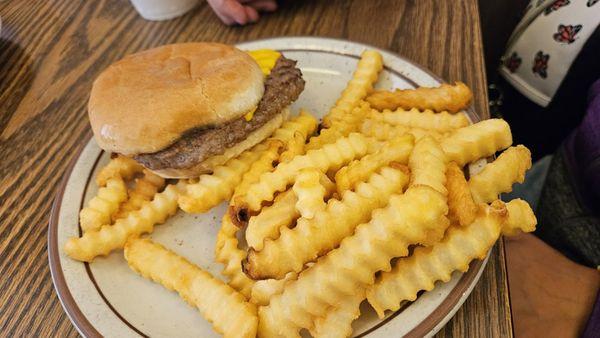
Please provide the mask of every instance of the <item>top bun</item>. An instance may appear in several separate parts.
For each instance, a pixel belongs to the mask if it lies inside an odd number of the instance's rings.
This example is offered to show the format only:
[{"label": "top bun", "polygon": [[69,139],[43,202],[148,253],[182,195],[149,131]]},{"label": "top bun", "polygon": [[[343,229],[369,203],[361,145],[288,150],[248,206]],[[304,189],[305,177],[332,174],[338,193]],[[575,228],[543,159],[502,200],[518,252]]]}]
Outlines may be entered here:
[{"label": "top bun", "polygon": [[213,128],[238,118],[254,109],[262,98],[264,90],[264,77],[258,65],[248,54],[228,45],[213,43],[184,43],[163,46],[127,56],[106,69],[94,82],[88,105],[89,118],[95,138],[101,148],[129,156],[144,153],[152,153],[168,147],[189,130],[195,128]]}]

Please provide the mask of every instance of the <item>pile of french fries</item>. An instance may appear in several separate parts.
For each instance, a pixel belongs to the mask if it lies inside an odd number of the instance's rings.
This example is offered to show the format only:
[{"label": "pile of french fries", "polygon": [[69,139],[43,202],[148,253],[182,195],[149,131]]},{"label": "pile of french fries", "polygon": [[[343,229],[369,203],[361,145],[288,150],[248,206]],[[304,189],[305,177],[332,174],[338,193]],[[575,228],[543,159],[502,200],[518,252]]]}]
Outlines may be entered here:
[{"label": "pile of french fries", "polygon": [[[69,239],[64,250],[73,259],[90,262],[96,257],[124,247],[124,256],[130,267],[141,275],[177,292],[186,301],[197,308],[219,333],[230,337],[299,337],[303,328],[316,337],[346,337],[352,334],[351,324],[360,314],[359,305],[366,298],[381,318],[386,310],[397,311],[403,302],[414,301],[420,291],[433,289],[436,281],[448,281],[453,271],[466,271],[473,259],[482,259],[500,236],[533,231],[537,221],[529,205],[520,199],[505,203],[497,199],[500,193],[509,192],[531,166],[530,151],[523,146],[511,147],[512,137],[508,123],[495,118],[471,125],[463,112],[473,96],[464,83],[439,87],[375,92],[373,86],[382,68],[382,56],[376,51],[364,51],[351,80],[332,109],[325,117],[317,136],[317,119],[304,111],[284,124],[268,139],[197,179],[165,185],[165,181],[125,157],[115,157],[98,175],[99,192],[80,213],[83,237]],[[216,260],[224,266],[225,283],[160,245],[140,236],[151,231],[180,208],[189,213],[205,212],[225,201],[230,201],[216,240]],[[466,165],[503,151],[500,155],[475,175],[465,177]],[[247,248],[239,246],[237,234],[245,229]]]}]

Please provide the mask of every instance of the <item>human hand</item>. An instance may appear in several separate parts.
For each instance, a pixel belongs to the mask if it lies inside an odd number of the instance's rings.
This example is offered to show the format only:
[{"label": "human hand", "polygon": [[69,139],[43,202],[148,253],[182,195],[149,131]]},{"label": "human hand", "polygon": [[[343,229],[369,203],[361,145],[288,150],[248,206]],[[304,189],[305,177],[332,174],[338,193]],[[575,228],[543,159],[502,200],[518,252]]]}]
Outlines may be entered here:
[{"label": "human hand", "polygon": [[237,24],[242,25],[255,22],[259,19],[259,12],[274,12],[277,8],[277,4],[275,0],[206,0],[216,14],[221,20],[221,21],[227,25]]}]

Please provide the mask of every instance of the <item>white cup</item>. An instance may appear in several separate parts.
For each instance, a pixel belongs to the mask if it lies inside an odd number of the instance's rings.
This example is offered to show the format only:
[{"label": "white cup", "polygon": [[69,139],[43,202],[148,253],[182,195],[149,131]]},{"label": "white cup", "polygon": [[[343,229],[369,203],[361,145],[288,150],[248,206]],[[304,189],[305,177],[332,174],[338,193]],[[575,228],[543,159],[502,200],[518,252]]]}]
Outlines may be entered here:
[{"label": "white cup", "polygon": [[145,19],[155,21],[168,20],[182,15],[192,9],[198,4],[198,0],[131,0],[131,2],[140,15]]}]

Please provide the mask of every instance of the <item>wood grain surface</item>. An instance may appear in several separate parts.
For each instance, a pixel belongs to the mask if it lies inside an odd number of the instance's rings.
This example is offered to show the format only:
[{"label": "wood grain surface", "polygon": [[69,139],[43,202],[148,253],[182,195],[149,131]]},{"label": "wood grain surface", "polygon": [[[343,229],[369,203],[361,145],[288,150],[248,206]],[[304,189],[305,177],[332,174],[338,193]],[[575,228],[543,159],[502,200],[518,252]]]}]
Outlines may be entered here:
[{"label": "wood grain surface", "polygon": [[[188,41],[218,41],[230,43],[268,37],[302,35],[342,38],[370,44],[393,51],[426,67],[447,80],[463,80],[475,93],[474,107],[484,118],[488,116],[486,101],[486,86],[477,0],[451,1],[369,1],[292,1],[283,5],[275,14],[266,15],[256,24],[244,27],[227,27],[221,24],[205,3],[180,18],[163,22],[151,22],[141,19],[126,0],[91,1],[73,0],[29,1],[10,0],[0,2],[2,25],[0,50],[0,336],[76,336],[77,332],[63,311],[52,286],[46,249],[47,225],[52,201],[67,165],[91,134],[86,112],[86,105],[92,81],[108,65],[129,53],[168,43]],[[513,336],[503,246],[501,241],[494,249],[481,279],[464,305],[437,336],[474,337]]]}]

